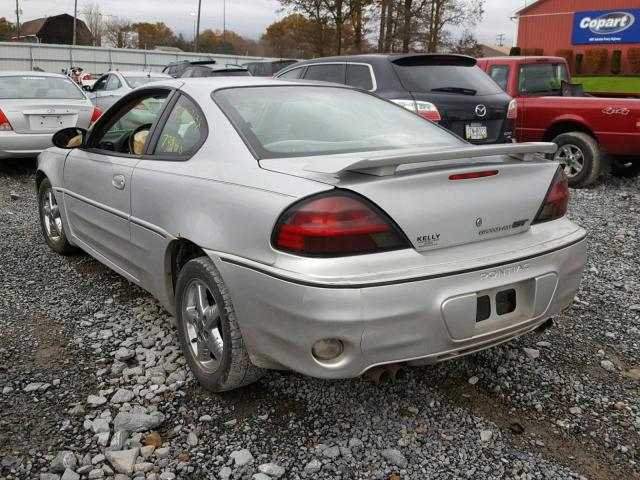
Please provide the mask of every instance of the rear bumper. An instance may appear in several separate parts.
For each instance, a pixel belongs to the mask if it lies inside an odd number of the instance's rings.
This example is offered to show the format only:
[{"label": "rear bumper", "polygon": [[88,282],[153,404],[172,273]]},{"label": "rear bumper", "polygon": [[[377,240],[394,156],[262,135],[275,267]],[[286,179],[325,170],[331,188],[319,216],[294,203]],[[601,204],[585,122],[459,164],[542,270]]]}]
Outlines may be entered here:
[{"label": "rear bumper", "polygon": [[[375,365],[400,362],[414,364],[433,363],[486,348],[509,340],[535,328],[570,304],[578,287],[586,259],[585,231],[580,229],[565,245],[535,256],[495,265],[451,272],[423,278],[412,278],[386,283],[347,286],[309,283],[265,271],[213,252],[207,252],[219,269],[230,291],[242,333],[253,363],[266,368],[286,368],[319,378],[345,378],[357,376]],[[346,351],[336,360],[327,363],[316,360],[311,353],[313,344],[323,338],[337,338],[343,341]],[[511,289],[516,291],[516,307],[513,312],[502,315],[496,314],[496,293]],[[491,317],[476,323],[477,297],[488,295],[492,299]]]},{"label": "rear bumper", "polygon": [[40,153],[53,145],[51,140],[53,135],[52,133],[38,134],[22,134],[14,132],[0,132],[0,159],[13,158],[35,158]]}]

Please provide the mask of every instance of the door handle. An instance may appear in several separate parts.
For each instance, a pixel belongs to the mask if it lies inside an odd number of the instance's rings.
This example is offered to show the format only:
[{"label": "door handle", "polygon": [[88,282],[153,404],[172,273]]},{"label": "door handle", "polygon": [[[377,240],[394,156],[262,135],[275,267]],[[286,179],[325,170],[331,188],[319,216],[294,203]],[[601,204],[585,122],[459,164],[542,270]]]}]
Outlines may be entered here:
[{"label": "door handle", "polygon": [[113,176],[112,183],[113,187],[114,187],[119,190],[124,190],[126,183],[124,175],[120,174],[117,174]]}]

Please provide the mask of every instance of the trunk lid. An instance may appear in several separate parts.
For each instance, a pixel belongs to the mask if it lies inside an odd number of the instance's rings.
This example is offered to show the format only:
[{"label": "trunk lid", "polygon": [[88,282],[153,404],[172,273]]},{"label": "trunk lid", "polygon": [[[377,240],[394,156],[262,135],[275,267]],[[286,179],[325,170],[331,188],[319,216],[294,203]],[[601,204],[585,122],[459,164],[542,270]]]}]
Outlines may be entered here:
[{"label": "trunk lid", "polygon": [[[558,167],[556,162],[539,159],[524,161],[507,156],[479,156],[477,152],[474,158],[451,158],[418,163],[419,155],[414,154],[411,161],[405,162],[399,157],[393,171],[378,171],[359,160],[351,158],[351,165],[337,172],[338,168],[329,168],[322,173],[313,170],[313,163],[322,163],[322,158],[273,159],[260,161],[261,168],[307,178],[350,190],[364,196],[377,205],[398,225],[418,251],[427,251],[514,235],[528,230],[543,201]],[[451,180],[452,175],[478,172],[497,171],[494,175],[482,178]],[[374,157],[370,165],[393,163],[376,152],[367,156]],[[470,147],[482,150],[488,147]]]},{"label": "trunk lid", "polygon": [[39,133],[53,133],[64,128],[77,126],[88,129],[93,111],[93,107],[87,100],[50,100],[34,99],[32,100],[17,100],[1,101],[0,107],[16,133],[26,134]]}]

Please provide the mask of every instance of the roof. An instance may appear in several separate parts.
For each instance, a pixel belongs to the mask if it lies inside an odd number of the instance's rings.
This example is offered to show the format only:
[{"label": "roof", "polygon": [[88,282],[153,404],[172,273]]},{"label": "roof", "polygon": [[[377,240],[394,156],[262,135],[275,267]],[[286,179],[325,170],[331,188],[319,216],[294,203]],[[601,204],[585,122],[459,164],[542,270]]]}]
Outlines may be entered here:
[{"label": "roof", "polygon": [[481,44],[480,46],[482,49],[483,57],[487,56],[504,55],[509,55],[510,51],[510,47],[498,45],[493,45]]},{"label": "roof", "polygon": [[504,61],[506,60],[521,61],[525,60],[529,62],[534,62],[541,59],[548,60],[554,60],[565,61],[564,57],[550,56],[499,56],[497,57],[486,57],[481,60],[499,60]]},{"label": "roof", "polygon": [[530,9],[535,6],[536,6],[545,1],[546,0],[536,0],[531,3],[522,7],[514,13],[517,15],[521,15],[524,12]]},{"label": "roof", "polygon": [[0,76],[28,76],[32,77],[36,76],[65,78],[69,79],[69,77],[65,75],[57,73],[53,73],[36,71],[0,71]]},{"label": "roof", "polygon": [[207,95],[216,90],[234,87],[257,87],[298,86],[302,85],[317,86],[340,87],[351,88],[347,86],[317,81],[301,81],[297,80],[293,81],[264,77],[240,76],[231,77],[227,76],[219,77],[207,77],[170,79],[154,82],[141,88],[152,88],[160,86],[164,86],[172,88],[178,88],[182,87],[189,90],[206,91]]},{"label": "roof", "polygon": [[20,25],[20,36],[28,36],[37,35],[40,31],[48,19],[47,16],[43,18],[36,19],[29,21],[25,22]]},{"label": "roof", "polygon": [[247,71],[247,68],[243,66],[235,65],[211,64],[202,64],[198,65],[188,65],[187,69],[194,67],[200,67],[209,69],[213,71],[237,71],[235,70]]},{"label": "roof", "polygon": [[170,76],[164,73],[158,72],[140,70],[136,71],[129,71],[113,70],[105,73],[118,73],[124,76],[148,76],[164,78],[171,78]]}]

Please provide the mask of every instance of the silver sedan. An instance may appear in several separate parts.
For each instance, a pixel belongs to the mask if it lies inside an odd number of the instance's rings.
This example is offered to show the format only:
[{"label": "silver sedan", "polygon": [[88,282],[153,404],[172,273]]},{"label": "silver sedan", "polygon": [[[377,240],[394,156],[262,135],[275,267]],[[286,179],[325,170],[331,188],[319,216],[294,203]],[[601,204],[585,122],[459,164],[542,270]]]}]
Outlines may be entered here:
[{"label": "silver sedan", "polygon": [[104,74],[90,87],[85,88],[89,97],[94,104],[103,111],[110,107],[117,101],[133,89],[151,82],[173,78],[166,74],[157,72],[133,71],[111,71]]},{"label": "silver sedan", "polygon": [[65,75],[40,72],[0,72],[0,159],[13,158],[34,158],[41,152],[52,145],[52,135],[61,128],[76,127],[87,128],[99,117],[100,113],[76,84]]},{"label": "silver sedan", "polygon": [[[557,148],[544,142],[474,147],[442,128],[386,100],[348,87],[236,77],[230,78],[171,80],[140,88],[120,100],[90,130],[66,129],[56,134],[55,147],[40,155],[36,177],[43,235],[52,250],[66,255],[80,248],[131,281],[152,293],[176,318],[180,343],[191,370],[204,387],[216,391],[233,389],[258,379],[266,369],[289,369],[319,378],[346,378],[394,364],[421,365],[451,359],[496,345],[542,326],[572,302],[585,264],[585,231],[565,217],[569,196],[566,179],[558,164],[543,157]],[[134,124],[138,109],[154,118],[145,124]]]}]

